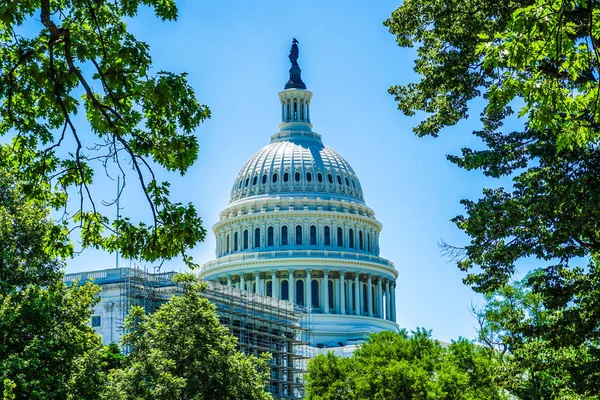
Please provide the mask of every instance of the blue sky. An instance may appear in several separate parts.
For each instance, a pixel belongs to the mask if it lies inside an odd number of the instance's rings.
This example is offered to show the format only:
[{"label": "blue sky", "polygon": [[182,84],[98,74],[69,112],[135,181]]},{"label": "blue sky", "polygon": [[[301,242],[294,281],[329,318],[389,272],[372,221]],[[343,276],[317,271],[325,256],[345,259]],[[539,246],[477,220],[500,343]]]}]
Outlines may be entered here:
[{"label": "blue sky", "polygon": [[[311,116],[315,131],[350,163],[360,178],[366,201],[383,225],[381,237],[381,255],[395,262],[399,273],[397,292],[397,319],[400,326],[412,330],[419,326],[433,330],[433,337],[447,341],[461,336],[475,338],[475,321],[469,311],[471,303],[481,303],[481,298],[460,281],[465,276],[440,250],[438,243],[442,240],[453,245],[464,245],[469,240],[449,220],[463,210],[458,201],[463,198],[479,199],[483,187],[498,186],[499,182],[483,177],[481,173],[460,170],[445,159],[447,154],[458,154],[461,147],[481,145],[470,133],[479,126],[476,118],[446,129],[439,138],[417,138],[411,131],[421,116],[405,117],[397,110],[393,97],[386,92],[389,86],[418,80],[413,70],[414,49],[400,49],[382,23],[400,3],[396,1],[223,1],[178,0],[180,19],[176,22],[162,22],[145,8],[129,23],[131,31],[150,45],[156,70],[185,71],[200,101],[211,108],[212,119],[202,124],[196,133],[200,143],[199,159],[185,176],[161,174],[172,182],[172,193],[176,200],[194,203],[209,232],[205,241],[192,250],[195,262],[204,263],[214,257],[215,241],[210,229],[227,203],[233,179],[246,160],[267,143],[279,124],[280,110],[277,95],[287,81],[289,65],[288,52],[293,36],[300,41],[300,64],[304,81],[314,94],[311,106]],[[67,272],[114,267],[114,255],[91,251],[85,251],[68,263]],[[136,217],[144,205],[140,193],[124,198],[121,213]],[[163,265],[163,270],[182,269],[180,260]],[[109,199],[114,186],[104,183],[100,187]]]}]

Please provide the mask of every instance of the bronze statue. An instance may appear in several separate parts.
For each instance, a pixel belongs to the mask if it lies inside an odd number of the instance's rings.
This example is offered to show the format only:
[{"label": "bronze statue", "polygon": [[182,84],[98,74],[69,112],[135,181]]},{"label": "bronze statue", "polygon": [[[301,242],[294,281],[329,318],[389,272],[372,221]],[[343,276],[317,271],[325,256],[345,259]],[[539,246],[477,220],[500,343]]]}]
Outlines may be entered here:
[{"label": "bronze statue", "polygon": [[297,61],[299,57],[299,48],[297,39],[293,38],[293,40],[289,55],[289,59],[292,65],[289,71],[290,75],[289,81],[285,84],[285,89],[295,88],[300,89],[306,89],[306,85],[304,83],[301,78],[301,70]]},{"label": "bronze statue", "polygon": [[297,61],[299,56],[299,50],[298,43],[297,39],[293,38],[293,42],[290,51],[289,56],[290,62],[291,60],[292,65],[298,65]]}]

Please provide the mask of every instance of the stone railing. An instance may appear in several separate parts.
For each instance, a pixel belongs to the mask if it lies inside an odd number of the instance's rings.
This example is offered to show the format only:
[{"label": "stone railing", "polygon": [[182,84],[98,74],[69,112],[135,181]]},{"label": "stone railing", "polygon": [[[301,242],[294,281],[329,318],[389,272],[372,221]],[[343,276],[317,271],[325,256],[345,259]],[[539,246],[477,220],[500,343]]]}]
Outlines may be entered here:
[{"label": "stone railing", "polygon": [[329,258],[370,262],[385,266],[390,269],[395,270],[394,263],[384,258],[372,255],[352,252],[321,250],[277,250],[266,252],[242,252],[220,257],[207,263],[202,266],[202,271],[205,271],[215,266],[229,263],[242,261],[265,260],[284,258],[296,258],[300,257],[317,258]]}]

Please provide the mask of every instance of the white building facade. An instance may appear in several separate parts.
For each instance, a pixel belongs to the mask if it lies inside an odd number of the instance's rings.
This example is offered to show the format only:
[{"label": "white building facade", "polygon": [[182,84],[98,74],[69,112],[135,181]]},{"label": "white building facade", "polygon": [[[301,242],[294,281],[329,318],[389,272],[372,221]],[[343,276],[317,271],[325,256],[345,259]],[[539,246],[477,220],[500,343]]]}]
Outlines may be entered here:
[{"label": "white building facade", "polygon": [[295,40],[290,55],[291,62],[290,79],[279,96],[281,103],[281,122],[278,133],[271,136],[271,142],[253,155],[245,164],[234,181],[229,203],[212,229],[217,238],[216,259],[203,265],[199,277],[290,302],[309,308],[314,346],[334,346],[351,344],[362,340],[370,333],[385,330],[397,330],[395,303],[395,281],[398,275],[393,263],[379,256],[379,238],[382,228],[373,211],[365,203],[359,179],[348,162],[332,149],[323,144],[320,135],[312,131],[310,116],[311,93],[302,82],[297,62],[298,48]]}]

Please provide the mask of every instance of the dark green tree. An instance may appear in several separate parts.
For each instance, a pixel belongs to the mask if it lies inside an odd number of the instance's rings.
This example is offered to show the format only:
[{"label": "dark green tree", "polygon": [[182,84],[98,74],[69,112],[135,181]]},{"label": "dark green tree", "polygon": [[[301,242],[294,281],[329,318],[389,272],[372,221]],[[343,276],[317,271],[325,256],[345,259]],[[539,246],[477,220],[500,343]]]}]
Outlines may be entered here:
[{"label": "dark green tree", "polygon": [[[600,129],[600,3],[596,1],[561,1],[537,0],[500,2],[487,0],[406,0],[385,23],[401,47],[418,47],[414,70],[421,76],[419,82],[390,88],[401,111],[407,115],[425,111],[425,117],[414,130],[416,134],[437,136],[444,127],[452,126],[467,118],[473,107],[482,108],[479,128],[472,133],[483,141],[483,147],[462,149],[462,154],[449,156],[450,161],[467,170],[479,170],[491,178],[510,177],[513,183],[509,188],[485,189],[479,200],[463,199],[466,212],[452,221],[471,238],[466,247],[445,246],[457,259],[458,268],[468,273],[463,281],[479,292],[491,294],[510,283],[519,261],[527,258],[538,260],[536,272],[529,275],[523,283],[553,317],[541,320],[537,330],[514,331],[514,335],[525,335],[533,341],[542,341],[558,351],[586,345],[590,353],[579,364],[582,371],[598,371],[600,336],[600,296],[597,265],[600,247],[600,151],[598,144]],[[581,395],[600,392],[600,380],[595,372],[579,381],[575,391]],[[504,128],[509,120],[515,131]]]},{"label": "dark green tree", "polygon": [[[150,6],[161,20],[176,20],[177,10],[174,0],[25,0],[0,2],[0,135],[9,135],[15,156],[15,172],[25,185],[23,191],[29,197],[43,200],[56,209],[64,212],[55,214],[79,229],[82,245],[120,252],[125,257],[158,261],[184,254],[184,262],[191,263],[186,251],[204,238],[205,231],[193,206],[172,202],[169,198],[169,183],[157,181],[153,168],[163,169],[184,174],[197,158],[198,142],[193,132],[210,113],[207,107],[199,104],[184,74],[153,70],[149,46],[128,32],[125,19],[135,16],[140,6]],[[119,197],[131,179],[138,183],[148,206],[147,218],[138,223],[126,218],[113,219],[102,208],[104,200],[111,204],[114,200],[93,192],[94,173],[99,170],[115,179],[117,174],[123,176]],[[88,124],[75,122],[76,113],[84,113]]]},{"label": "dark green tree", "polygon": [[430,337],[430,332],[420,329],[410,335],[404,330],[397,332],[383,332],[374,334],[349,358],[345,359],[331,354],[317,356],[309,362],[307,378],[307,399],[318,400],[374,399],[415,400],[419,399],[428,400],[484,399],[489,400],[506,398],[495,381],[496,361],[496,354],[488,349],[476,345],[464,339],[460,339],[446,347]]},{"label": "dark green tree", "polygon": [[63,283],[62,264],[58,253],[68,253],[71,249],[65,238],[65,227],[50,222],[47,207],[25,195],[19,182],[0,168],[0,391],[7,398],[26,399],[61,399],[76,398],[97,399],[107,376],[101,373],[100,358],[104,350],[99,337],[89,325],[92,307],[99,289],[92,284],[67,286]]},{"label": "dark green tree", "polygon": [[112,371],[103,398],[107,400],[169,400],[190,399],[235,400],[272,399],[265,389],[269,375],[267,357],[247,356],[236,350],[236,340],[220,322],[215,310],[215,306],[201,295],[202,285],[196,282],[193,275],[180,275],[174,279],[184,287],[181,296],[174,296],[154,314],[145,314],[141,308],[135,306],[126,319],[125,327],[128,332],[123,338],[123,345],[131,349],[123,367]]}]

